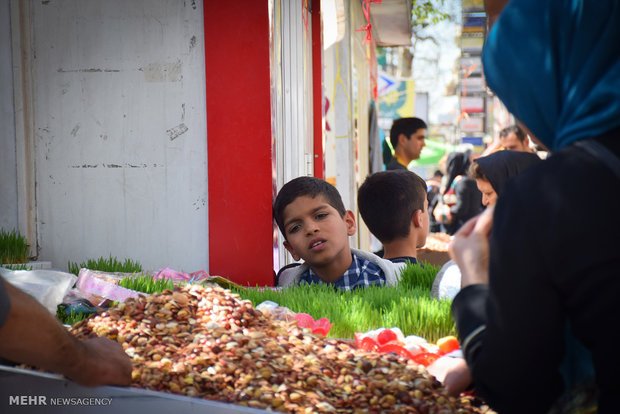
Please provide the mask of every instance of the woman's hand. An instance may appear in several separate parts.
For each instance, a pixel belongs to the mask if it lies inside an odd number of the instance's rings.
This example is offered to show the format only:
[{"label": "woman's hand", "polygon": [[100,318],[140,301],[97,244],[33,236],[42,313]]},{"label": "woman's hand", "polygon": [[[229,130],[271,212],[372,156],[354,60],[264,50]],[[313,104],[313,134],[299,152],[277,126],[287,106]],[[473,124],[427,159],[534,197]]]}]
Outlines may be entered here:
[{"label": "woman's hand", "polygon": [[489,263],[489,235],[492,227],[493,213],[493,207],[489,206],[484,212],[466,222],[455,235],[453,240],[449,247],[450,255],[460,268],[461,272],[461,285],[464,287],[473,284],[488,283]]},{"label": "woman's hand", "polygon": [[457,396],[468,388],[472,383],[472,379],[471,372],[465,360],[458,358],[456,362],[454,362],[452,367],[446,372],[443,383],[447,394],[453,396]]},{"label": "woman's hand", "polygon": [[442,356],[426,368],[428,369],[426,370],[445,386],[445,391],[448,395],[457,396],[471,385],[472,381],[471,374],[466,362],[463,358],[457,358],[449,356]]}]

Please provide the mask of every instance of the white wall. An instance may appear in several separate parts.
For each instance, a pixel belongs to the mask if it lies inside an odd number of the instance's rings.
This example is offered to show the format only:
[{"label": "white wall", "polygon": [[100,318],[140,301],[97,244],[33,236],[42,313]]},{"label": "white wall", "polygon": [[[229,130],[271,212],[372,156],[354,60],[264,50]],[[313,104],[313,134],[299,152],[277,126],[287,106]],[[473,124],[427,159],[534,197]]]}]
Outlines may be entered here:
[{"label": "white wall", "polygon": [[37,224],[40,260],[51,260],[54,268],[66,268],[67,262],[110,255],[137,260],[150,270],[166,266],[185,271],[208,270],[207,156],[202,2],[192,0],[63,0],[31,3],[35,58],[33,62]]},{"label": "white wall", "polygon": [[[312,122],[313,118],[312,97],[312,32],[311,15],[301,2],[295,2],[287,0],[277,0],[273,2],[272,17],[271,71],[272,81],[272,112],[273,133],[276,143],[276,181],[278,190],[289,181],[300,176],[313,175],[314,160],[313,133]],[[294,261],[282,244],[283,240],[278,232],[278,253],[274,258],[274,271],[278,271],[281,267]],[[305,15],[306,24],[303,19]]]},{"label": "white wall", "polygon": [[357,230],[356,238],[351,238],[352,247],[370,250],[370,233],[357,212],[357,190],[368,174],[369,170],[369,108],[371,100],[370,71],[367,55],[367,46],[363,41],[367,33],[357,30],[367,23],[363,14],[361,2],[354,0],[348,0],[344,2],[345,12],[345,30],[343,38],[327,48],[324,53],[324,74],[325,96],[329,102],[329,108],[324,118],[331,130],[325,132],[325,176],[327,181],[334,183],[342,198],[345,208],[352,210],[356,214]]},{"label": "white wall", "polygon": [[13,82],[11,40],[10,10],[8,1],[0,1],[0,228],[7,230],[18,229],[17,190],[15,132],[13,101]]}]

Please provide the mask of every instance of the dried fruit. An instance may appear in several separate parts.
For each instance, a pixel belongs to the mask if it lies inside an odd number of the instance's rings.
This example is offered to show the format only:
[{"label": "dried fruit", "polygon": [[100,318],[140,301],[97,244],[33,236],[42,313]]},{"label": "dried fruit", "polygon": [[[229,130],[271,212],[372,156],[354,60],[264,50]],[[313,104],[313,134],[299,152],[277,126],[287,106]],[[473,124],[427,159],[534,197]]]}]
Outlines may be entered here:
[{"label": "dried fruit", "polygon": [[81,339],[94,334],[117,338],[133,362],[133,386],[240,404],[251,407],[288,412],[383,412],[387,413],[414,412],[437,412],[449,408],[452,412],[481,413],[469,397],[450,399],[444,396],[442,386],[415,362],[394,354],[379,354],[356,349],[353,341],[329,339],[300,328],[295,321],[289,322],[277,321],[264,316],[253,308],[250,302],[220,287],[191,285],[159,294],[129,300],[106,313],[94,316],[75,325],[71,331]]}]

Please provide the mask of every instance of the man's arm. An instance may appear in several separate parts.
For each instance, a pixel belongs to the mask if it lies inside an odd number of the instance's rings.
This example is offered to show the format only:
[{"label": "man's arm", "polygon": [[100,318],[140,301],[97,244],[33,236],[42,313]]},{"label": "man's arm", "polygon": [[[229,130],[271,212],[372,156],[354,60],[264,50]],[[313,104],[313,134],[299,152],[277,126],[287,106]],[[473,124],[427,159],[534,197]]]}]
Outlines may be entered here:
[{"label": "man's arm", "polygon": [[131,361],[119,344],[106,338],[96,338],[80,341],[73,337],[58,320],[33,298],[0,278],[0,284],[3,284],[8,294],[10,306],[8,316],[0,329],[0,356],[11,361],[22,363],[62,374],[83,385],[92,386],[107,384],[114,385],[129,385],[131,381]]}]

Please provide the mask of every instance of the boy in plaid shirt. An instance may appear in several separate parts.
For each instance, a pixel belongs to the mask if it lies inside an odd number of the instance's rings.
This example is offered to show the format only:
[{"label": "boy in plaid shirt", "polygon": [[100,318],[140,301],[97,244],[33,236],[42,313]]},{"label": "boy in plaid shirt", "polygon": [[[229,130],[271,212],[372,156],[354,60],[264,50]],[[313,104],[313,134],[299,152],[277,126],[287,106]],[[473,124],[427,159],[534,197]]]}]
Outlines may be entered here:
[{"label": "boy in plaid shirt", "polygon": [[303,264],[294,264],[282,268],[276,277],[278,286],[290,286],[302,283],[326,283],[343,290],[347,290],[372,285],[397,285],[404,263],[395,263],[382,259],[371,253],[350,248],[348,237],[354,235],[356,230],[355,218],[353,212],[345,209],[341,198],[336,188],[325,181],[312,177],[299,177],[285,184],[277,195],[274,205],[274,217],[285,239],[284,244],[295,260],[304,259]]}]

